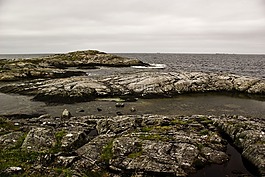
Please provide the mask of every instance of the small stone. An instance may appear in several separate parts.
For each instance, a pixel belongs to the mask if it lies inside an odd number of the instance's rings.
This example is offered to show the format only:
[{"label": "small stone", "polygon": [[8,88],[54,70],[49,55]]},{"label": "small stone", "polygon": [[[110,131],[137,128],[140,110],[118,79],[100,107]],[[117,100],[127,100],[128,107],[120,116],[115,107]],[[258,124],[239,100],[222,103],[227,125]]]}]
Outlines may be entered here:
[{"label": "small stone", "polygon": [[85,112],[82,108],[79,112]]},{"label": "small stone", "polygon": [[136,108],[135,107],[131,107],[130,111],[133,112],[137,111],[136,110]]},{"label": "small stone", "polygon": [[23,171],[24,170],[20,167],[10,167],[6,169],[5,172],[7,174],[17,174]]},{"label": "small stone", "polygon": [[115,106],[118,107],[124,107],[126,105],[123,103],[116,103]]},{"label": "small stone", "polygon": [[124,115],[122,113],[118,111],[118,112],[115,113],[120,116],[120,115]]},{"label": "small stone", "polygon": [[72,117],[71,113],[66,109],[62,112],[61,118],[68,118]]},{"label": "small stone", "polygon": [[100,112],[103,110],[101,108],[97,108],[97,111]]},{"label": "small stone", "polygon": [[39,115],[38,119],[44,119],[51,118],[51,115],[49,114],[45,114],[40,116]]},{"label": "small stone", "polygon": [[68,157],[60,156],[58,157],[57,157],[56,161],[58,165],[62,166],[67,167],[71,166],[74,162],[75,161],[79,158],[76,156],[70,156]]}]

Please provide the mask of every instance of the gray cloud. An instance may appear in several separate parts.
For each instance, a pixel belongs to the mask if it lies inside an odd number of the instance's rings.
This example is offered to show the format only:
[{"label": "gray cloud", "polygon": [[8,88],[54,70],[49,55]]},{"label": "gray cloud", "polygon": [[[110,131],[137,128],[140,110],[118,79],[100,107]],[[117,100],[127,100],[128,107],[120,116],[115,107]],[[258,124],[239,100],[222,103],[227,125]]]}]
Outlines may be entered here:
[{"label": "gray cloud", "polygon": [[206,52],[213,53],[218,52],[241,53],[265,53],[265,5],[263,0],[225,0],[221,1],[215,0],[189,0],[185,1],[159,0],[145,1],[141,0],[117,0],[113,1],[107,0],[80,0],[76,1],[68,0],[59,0],[55,1],[51,0],[40,1],[32,0],[0,0],[0,53],[23,53],[64,52],[81,49],[97,49],[109,52]]}]

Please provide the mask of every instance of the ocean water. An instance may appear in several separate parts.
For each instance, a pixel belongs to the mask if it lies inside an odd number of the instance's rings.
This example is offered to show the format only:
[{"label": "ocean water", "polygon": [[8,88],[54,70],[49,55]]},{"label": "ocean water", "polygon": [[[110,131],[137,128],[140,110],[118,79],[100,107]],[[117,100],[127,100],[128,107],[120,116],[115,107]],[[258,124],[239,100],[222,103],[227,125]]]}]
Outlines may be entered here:
[{"label": "ocean water", "polygon": [[[193,71],[212,72],[231,73],[239,75],[250,76],[265,79],[265,55],[253,55],[231,54],[180,54],[158,53],[116,53],[116,55],[132,58],[137,58],[144,62],[152,64],[162,64],[166,66],[161,70],[161,67],[139,68],[111,68],[103,67],[98,70],[93,70],[87,71],[89,75],[106,75],[136,71],[160,71],[164,72],[185,71]],[[46,56],[51,54],[14,54],[6,55],[0,54],[0,59],[26,58],[30,58]]]},{"label": "ocean water", "polygon": [[216,72],[231,73],[241,75],[257,77],[265,79],[265,55],[257,55],[223,54],[162,54],[159,53],[155,54],[117,54],[123,56],[134,58],[138,58],[143,61],[148,63],[165,64],[168,66],[163,71],[193,71],[212,72]]},{"label": "ocean water", "polygon": [[42,57],[50,55],[51,54],[0,54],[0,59],[13,59],[24,58],[22,59],[29,58],[33,58]]}]

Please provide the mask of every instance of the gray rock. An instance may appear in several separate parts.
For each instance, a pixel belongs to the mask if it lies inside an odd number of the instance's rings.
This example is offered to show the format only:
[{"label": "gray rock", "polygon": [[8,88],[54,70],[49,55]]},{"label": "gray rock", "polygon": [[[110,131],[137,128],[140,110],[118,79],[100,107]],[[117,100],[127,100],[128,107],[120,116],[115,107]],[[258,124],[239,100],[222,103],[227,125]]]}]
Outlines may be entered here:
[{"label": "gray rock", "polygon": [[203,155],[208,161],[208,162],[212,163],[221,164],[229,160],[229,159],[228,155],[223,152],[214,150],[208,147],[203,147],[201,151],[201,152]]},{"label": "gray rock", "polygon": [[[22,150],[36,151],[41,152],[37,162],[33,165],[39,165],[39,169],[32,167],[33,172],[46,174],[51,176],[56,174],[52,169],[55,167],[67,166],[76,176],[84,176],[84,174],[117,176],[132,176],[135,172],[140,175],[145,176],[187,176],[191,173],[195,173],[197,169],[213,163],[222,164],[228,161],[228,156],[226,153],[226,139],[222,138],[217,130],[221,129],[229,135],[236,146],[242,149],[242,155],[258,168],[261,175],[264,175],[264,127],[264,120],[256,118],[248,118],[240,116],[223,116],[219,117],[200,115],[185,116],[141,115],[125,115],[116,117],[93,116],[71,117],[63,121],[55,119],[49,116],[44,116],[42,120],[38,118],[33,121],[28,121],[31,119],[16,119],[15,121],[23,125],[23,130],[30,130],[22,146]],[[12,147],[5,141],[13,137],[21,132],[13,133],[0,136],[2,149]],[[43,125],[43,121],[48,122],[56,121],[56,127],[49,124]],[[55,146],[57,151],[53,152]],[[101,172],[107,169],[106,173]],[[115,171],[115,175],[111,173]]]},{"label": "gray rock", "polygon": [[55,161],[56,165],[58,165],[64,167],[70,167],[77,159],[78,161],[78,156],[66,156],[68,157],[64,156],[58,156]]},{"label": "gray rock", "polygon": [[265,123],[263,119],[253,118],[249,118],[241,116],[222,116],[222,117],[214,119],[215,123],[216,126],[222,129],[225,133],[229,135],[233,141],[234,145],[235,145],[239,148],[242,149],[242,156],[248,160],[255,166],[258,168],[259,172],[262,175],[260,176],[265,175],[265,140],[265,131],[264,133],[265,127]]},{"label": "gray rock", "polygon": [[62,112],[61,118],[64,119],[68,119],[73,116],[71,114],[67,109],[63,109],[65,110]]},{"label": "gray rock", "polygon": [[56,144],[56,140],[54,135],[54,131],[51,129],[43,128],[39,128],[33,128],[27,135],[22,145],[22,148],[29,151],[36,151],[40,152],[43,151],[47,151],[51,148]]},{"label": "gray rock", "polygon": [[22,132],[13,132],[0,136],[0,148],[3,149],[7,149],[12,148],[18,145],[19,141],[19,139],[20,141],[22,137],[23,139],[24,133]]},{"label": "gray rock", "polygon": [[94,135],[89,135],[92,130],[86,129],[82,127],[74,127],[76,128],[71,128],[65,131],[65,135],[62,138],[61,142],[61,146],[63,149],[63,150],[67,151],[71,150],[71,151],[75,150],[85,144],[90,140],[94,138],[96,136]]},{"label": "gray rock", "polygon": [[83,164],[84,160],[80,160],[75,163],[74,166],[77,168],[84,166],[87,168],[95,165],[102,160],[102,152],[105,147],[111,142],[113,141],[114,135],[108,134],[109,135],[105,134],[104,135],[100,135],[93,139],[89,142],[83,146],[76,150],[76,153],[83,158],[85,158],[85,164],[84,163]]},{"label": "gray rock", "polygon": [[[168,73],[148,72],[143,72],[141,73],[134,73],[112,76],[105,76],[104,78],[74,77],[59,79],[54,79],[46,81],[32,82],[20,84],[11,84],[0,87],[0,91],[7,92],[34,95],[36,100],[52,102],[64,102],[69,103],[92,100],[98,97],[121,96],[147,97],[160,96],[169,96],[183,93],[192,92],[224,91],[236,91],[244,93],[263,94],[265,93],[265,81],[260,79],[230,74],[221,74],[194,72],[172,72]],[[123,103],[118,103],[117,106],[122,107]]]},{"label": "gray rock", "polygon": [[6,174],[11,175],[15,175],[21,173],[23,171],[22,167],[9,167],[3,172]]},{"label": "gray rock", "polygon": [[135,124],[135,119],[134,117],[126,116],[118,116],[114,117],[105,119],[99,120],[96,127],[99,134],[114,133],[121,133],[129,130],[133,128],[134,128]]}]

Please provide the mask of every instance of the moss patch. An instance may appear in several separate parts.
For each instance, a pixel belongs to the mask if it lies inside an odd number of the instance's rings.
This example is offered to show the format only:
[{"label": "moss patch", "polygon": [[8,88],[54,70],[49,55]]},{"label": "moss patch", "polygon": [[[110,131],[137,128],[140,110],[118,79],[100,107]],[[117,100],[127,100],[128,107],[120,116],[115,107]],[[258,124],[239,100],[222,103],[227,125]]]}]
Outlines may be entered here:
[{"label": "moss patch", "polygon": [[13,131],[17,131],[21,128],[19,126],[15,126],[14,124],[15,123],[7,119],[0,117],[0,129],[3,129],[0,131],[0,135],[3,135],[9,133]]},{"label": "moss patch", "polygon": [[61,145],[62,146],[61,140],[62,142],[62,138],[66,135],[66,131],[64,130],[60,130],[62,131],[59,131],[55,133],[56,143],[54,147],[50,149],[50,152],[53,153],[57,153],[61,151],[62,149]]},{"label": "moss patch", "polygon": [[34,163],[36,162],[39,155],[38,153],[34,152],[29,152],[23,151],[19,149],[11,149],[13,150],[3,151],[1,149],[0,156],[0,176],[6,176],[6,174],[4,174],[4,170],[9,167],[13,166],[17,166],[22,167],[25,172],[27,172]]},{"label": "moss patch", "polygon": [[113,155],[112,149],[113,147],[113,143],[114,139],[113,139],[103,148],[101,156],[101,160],[105,162],[107,164],[108,164],[110,159],[112,159]]},{"label": "moss patch", "polygon": [[205,129],[202,130],[198,133],[201,135],[208,135],[209,134],[209,130]]}]

